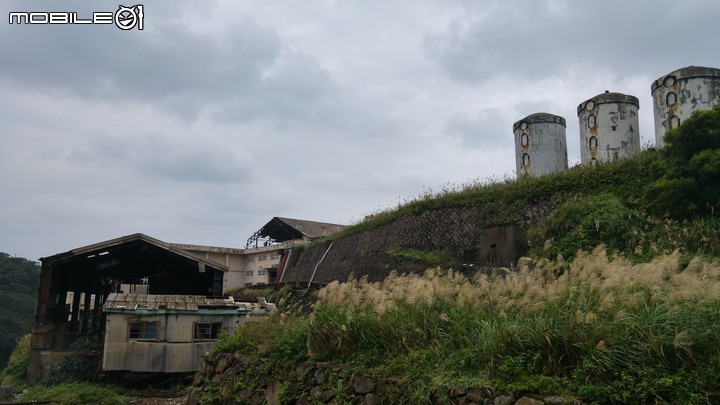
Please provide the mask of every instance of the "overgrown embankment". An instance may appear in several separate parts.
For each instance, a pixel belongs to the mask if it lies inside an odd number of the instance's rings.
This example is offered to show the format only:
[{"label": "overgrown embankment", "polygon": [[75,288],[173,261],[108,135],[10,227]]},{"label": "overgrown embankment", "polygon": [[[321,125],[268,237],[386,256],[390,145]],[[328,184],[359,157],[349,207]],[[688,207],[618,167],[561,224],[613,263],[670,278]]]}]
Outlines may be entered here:
[{"label": "overgrown embankment", "polygon": [[[720,181],[720,105],[713,110],[697,113],[678,129],[667,132],[665,149],[646,151],[634,158],[592,168],[582,167],[544,178],[488,184],[472,184],[430,193],[391,210],[378,213],[334,236],[334,241],[357,240],[378,230],[403,224],[403,220],[470,209],[480,225],[513,224],[521,228],[533,259],[522,259],[512,271],[501,269],[469,278],[443,265],[422,275],[396,275],[390,266],[384,268],[389,277],[331,282],[318,293],[319,299],[310,318],[279,315],[267,322],[244,326],[218,343],[216,357],[251,358],[264,364],[263,371],[248,375],[242,369],[226,368],[221,379],[207,374],[199,376],[194,394],[199,403],[247,402],[245,395],[273,403],[370,401],[364,394],[348,389],[348,381],[340,382],[336,389],[314,389],[318,385],[295,383],[307,376],[296,372],[298,365],[318,363],[342,364],[343,370],[390,383],[387,394],[373,392],[379,402],[391,403],[449,403],[461,400],[456,394],[471,391],[482,396],[471,400],[477,403],[490,397],[526,395],[544,401],[557,395],[587,403],[719,403],[720,395]],[[462,249],[447,250],[433,241],[412,245],[392,244],[389,237],[375,242],[373,266],[394,260],[454,256]],[[305,252],[320,259],[330,240]],[[336,259],[335,268],[352,262],[349,253]],[[369,250],[365,244],[355,244],[356,257]]]},{"label": "overgrown embankment", "polygon": [[573,262],[523,259],[517,272],[480,275],[470,279],[450,271],[430,270],[424,275],[391,276],[381,283],[369,283],[363,280],[330,284],[319,292],[315,311],[309,319],[281,317],[245,328],[219,342],[216,351],[251,357],[264,366],[249,375],[244,367],[223,368],[222,377],[208,374],[198,377],[196,395],[200,403],[251,403],[245,400],[256,395],[266,398],[270,386],[278,403],[294,403],[299,398],[322,402],[334,395],[349,403],[360,403],[366,396],[346,389],[348,382],[344,380],[334,391],[302,383],[307,375],[295,372],[300,364],[319,362],[342,364],[346,374],[359,373],[390,385],[380,393],[373,392],[382,403],[432,403],[449,399],[452,392],[483,392],[484,398],[502,396],[545,398],[558,395],[588,403],[713,403],[720,399],[720,263],[697,258],[683,268],[679,253],[659,256],[650,263],[634,264],[619,255],[610,257],[602,247],[591,253],[580,253]]},{"label": "overgrown embankment", "polygon": [[294,264],[283,276],[283,281],[300,283],[312,281],[325,284],[333,280],[345,281],[351,273],[356,277],[366,275],[372,280],[382,280],[391,270],[416,271],[423,268],[412,261],[398,262],[393,254],[399,249],[410,249],[422,255],[433,253],[448,256],[447,265],[456,266],[461,263],[483,266],[489,264],[491,255],[498,255],[495,265],[511,267],[522,254],[554,258],[558,255],[571,259],[578,249],[589,250],[602,243],[612,251],[619,251],[634,262],[647,262],[659,254],[667,254],[679,249],[687,262],[695,255],[720,256],[720,107],[698,112],[679,128],[668,132],[664,150],[649,149],[632,158],[594,167],[576,167],[568,171],[538,178],[473,183],[446,187],[437,192],[428,192],[395,208],[376,213],[301,252],[295,252]]}]

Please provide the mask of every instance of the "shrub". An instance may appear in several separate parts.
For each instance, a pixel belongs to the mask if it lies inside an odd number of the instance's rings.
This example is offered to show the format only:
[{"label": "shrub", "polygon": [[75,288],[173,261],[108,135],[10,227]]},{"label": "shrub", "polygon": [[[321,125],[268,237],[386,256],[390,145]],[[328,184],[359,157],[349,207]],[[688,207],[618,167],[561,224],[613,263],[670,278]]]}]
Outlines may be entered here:
[{"label": "shrub", "polygon": [[644,202],[648,212],[678,219],[685,219],[700,216],[713,215],[720,207],[720,140],[720,105],[711,110],[697,111],[679,127],[668,131],[665,138],[668,145],[663,152],[666,161],[658,166],[663,168],[662,177],[651,184],[644,196]]},{"label": "shrub", "polygon": [[23,387],[25,384],[26,371],[29,361],[30,333],[18,339],[15,349],[12,352],[6,368],[2,372],[0,375],[0,383],[3,385],[11,385],[17,388]]},{"label": "shrub", "polygon": [[[640,227],[642,221],[636,211],[625,206],[619,198],[611,194],[600,194],[586,197],[570,199],[556,208],[552,213],[529,230],[528,237],[530,242],[535,248],[534,252],[552,259],[561,253],[564,257],[572,258],[579,249],[587,250],[604,243],[611,250],[626,251],[634,235]],[[552,239],[553,244],[545,249],[545,242]]]},{"label": "shrub", "polygon": [[85,338],[80,338],[71,344],[70,349],[66,356],[51,366],[40,380],[43,385],[49,385],[73,382],[91,382],[97,380],[98,373],[101,369],[103,342],[97,337],[89,337]]},{"label": "shrub", "polygon": [[32,388],[20,396],[18,400],[25,401],[49,401],[55,404],[67,405],[84,404],[121,405],[129,403],[130,398],[121,388],[87,383],[73,382],[49,386],[37,386]]}]

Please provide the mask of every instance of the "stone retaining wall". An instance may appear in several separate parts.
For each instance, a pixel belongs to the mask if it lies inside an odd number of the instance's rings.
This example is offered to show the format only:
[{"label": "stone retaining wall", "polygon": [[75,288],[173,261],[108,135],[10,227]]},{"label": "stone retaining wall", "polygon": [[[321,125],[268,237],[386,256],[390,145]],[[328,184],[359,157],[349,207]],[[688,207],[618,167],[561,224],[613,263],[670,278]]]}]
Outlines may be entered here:
[{"label": "stone retaining wall", "polygon": [[[358,372],[339,365],[305,362],[290,366],[286,369],[277,369],[267,361],[243,355],[222,353],[214,354],[206,353],[203,357],[201,369],[196,375],[193,390],[189,397],[189,404],[210,403],[266,404],[270,405],[283,404],[358,404],[373,405],[397,403],[409,403],[400,382],[380,377],[369,372]],[[573,398],[554,396],[538,397],[528,396],[517,399],[509,396],[496,395],[483,388],[467,388],[457,387],[448,392],[435,394],[430,400],[435,404],[484,405],[559,405],[580,404]]]},{"label": "stone retaining wall", "polygon": [[366,275],[370,281],[381,281],[393,270],[400,272],[423,272],[429,266],[410,263],[393,263],[388,253],[391,248],[400,247],[424,251],[441,250],[451,257],[455,263],[483,267],[511,267],[526,251],[523,232],[528,226],[544,216],[550,211],[552,204],[543,202],[524,209],[515,223],[499,223],[493,218],[488,218],[481,207],[447,208],[408,214],[390,223],[377,228],[353,235],[300,252],[293,252],[289,267],[283,275],[282,282],[306,284],[310,281],[322,285],[334,280],[346,281],[351,274],[356,278]]}]

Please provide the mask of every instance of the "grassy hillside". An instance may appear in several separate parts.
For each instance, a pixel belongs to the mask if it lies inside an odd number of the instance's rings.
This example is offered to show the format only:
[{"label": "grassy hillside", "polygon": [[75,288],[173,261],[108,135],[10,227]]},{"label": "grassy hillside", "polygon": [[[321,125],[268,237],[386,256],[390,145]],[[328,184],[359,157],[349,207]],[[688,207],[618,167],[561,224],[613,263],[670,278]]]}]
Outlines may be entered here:
[{"label": "grassy hillside", "polygon": [[591,249],[600,244],[606,244],[609,249],[621,252],[635,262],[646,262],[656,255],[680,249],[687,259],[698,254],[720,256],[720,106],[713,110],[700,112],[677,129],[667,132],[666,148],[645,150],[636,157],[594,167],[578,166],[566,172],[531,179],[477,182],[455,186],[449,185],[436,192],[431,191],[391,209],[375,213],[331,237],[337,239],[381,226],[408,214],[428,210],[472,206],[479,207],[498,224],[521,222],[524,210],[537,204],[550,203],[558,208],[551,216],[527,229],[527,236],[533,254],[553,258],[558,254],[570,259],[578,249]]},{"label": "grassy hillside", "polygon": [[[276,376],[297,361],[321,361],[346,364],[363,372],[383,375],[402,388],[404,403],[436,403],[455,387],[479,389],[489,395],[562,395],[579,399],[584,403],[720,403],[720,115],[720,107],[696,114],[666,136],[666,149],[645,151],[637,157],[593,168],[580,167],[544,178],[450,187],[376,214],[334,236],[338,238],[384,225],[406,214],[450,207],[479,206],[499,222],[518,222],[523,211],[534,204],[549,203],[555,210],[525,230],[533,258],[523,258],[515,271],[502,270],[492,275],[479,274],[470,280],[441,265],[423,275],[393,275],[381,283],[368,283],[364,279],[328,285],[318,293],[318,301],[310,318],[280,315],[259,324],[247,324],[220,341],[215,350],[261,356]],[[201,403],[233,402],[237,393],[252,389],[259,376],[238,375],[215,382],[206,381],[198,392]],[[281,389],[285,398],[296,398],[310,388],[284,380]]]},{"label": "grassy hillside", "polygon": [[18,339],[30,332],[32,327],[39,279],[39,265],[35,262],[23,258],[11,257],[5,253],[0,253],[0,367],[4,368],[10,355]]}]

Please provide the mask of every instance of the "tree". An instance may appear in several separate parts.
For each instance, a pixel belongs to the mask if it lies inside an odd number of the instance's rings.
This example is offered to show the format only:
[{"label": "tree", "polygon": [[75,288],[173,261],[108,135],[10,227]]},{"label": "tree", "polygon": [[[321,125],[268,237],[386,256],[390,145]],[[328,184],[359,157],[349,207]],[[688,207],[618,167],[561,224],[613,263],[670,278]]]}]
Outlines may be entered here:
[{"label": "tree", "polygon": [[32,327],[39,279],[39,267],[37,263],[23,258],[11,257],[5,253],[0,253],[0,367],[4,367],[18,339],[30,332]]},{"label": "tree", "polygon": [[697,111],[679,127],[671,130],[665,135],[666,147],[664,151],[665,160],[659,163],[658,169],[663,171],[663,175],[649,186],[644,196],[644,201],[649,212],[678,219],[686,219],[695,216],[715,215],[720,209],[720,104],[711,110]]}]

